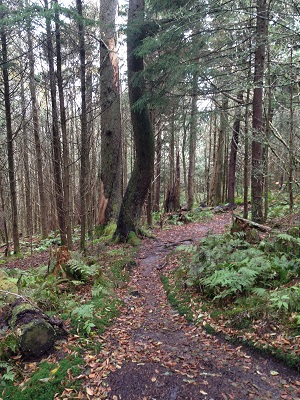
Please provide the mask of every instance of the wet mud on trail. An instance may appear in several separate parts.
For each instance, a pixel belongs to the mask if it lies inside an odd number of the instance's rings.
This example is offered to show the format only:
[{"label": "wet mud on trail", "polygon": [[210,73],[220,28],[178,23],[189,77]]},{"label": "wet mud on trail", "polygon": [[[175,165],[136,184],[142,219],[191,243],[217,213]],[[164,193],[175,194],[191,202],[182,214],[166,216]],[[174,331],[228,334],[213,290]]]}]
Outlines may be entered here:
[{"label": "wet mud on trail", "polygon": [[[196,243],[208,233],[221,233],[230,222],[230,215],[224,214],[208,222],[186,225],[170,231],[158,231],[155,239],[144,240],[137,259],[137,266],[134,270],[129,284],[130,290],[120,289],[120,295],[125,305],[120,316],[102,337],[103,349],[99,355],[105,359],[90,383],[92,399],[161,400],[197,399],[209,400],[284,399],[293,400],[300,399],[299,375],[271,358],[264,357],[255,352],[250,352],[241,346],[235,346],[206,332],[190,323],[169,305],[160,278],[161,273],[166,261],[166,256],[179,244],[192,242]],[[100,384],[105,378],[106,388]]]}]

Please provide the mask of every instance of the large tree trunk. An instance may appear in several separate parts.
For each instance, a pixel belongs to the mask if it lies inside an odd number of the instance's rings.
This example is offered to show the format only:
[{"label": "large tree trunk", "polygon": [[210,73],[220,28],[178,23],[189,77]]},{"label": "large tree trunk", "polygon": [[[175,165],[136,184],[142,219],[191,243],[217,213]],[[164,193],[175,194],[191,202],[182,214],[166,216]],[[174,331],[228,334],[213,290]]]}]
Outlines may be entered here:
[{"label": "large tree trunk", "polygon": [[[64,205],[66,225],[67,242],[70,249],[72,248],[72,234],[71,211],[70,188],[70,170],[69,147],[67,133],[67,125],[64,94],[63,86],[62,65],[61,44],[60,23],[58,10],[57,7],[55,12],[56,34],[56,58],[57,72],[56,70],[59,99],[60,107],[60,117],[62,138],[63,152],[63,181],[64,201]],[[58,5],[58,0],[53,1]]]},{"label": "large tree trunk", "polygon": [[[249,57],[248,65],[247,78],[247,92],[245,102],[246,106],[245,113],[245,137],[244,142],[245,140],[244,147],[244,175],[243,173],[244,181],[244,195],[243,199],[244,199],[243,215],[245,219],[248,219],[248,209],[249,209],[248,205],[249,183],[249,120],[250,106],[249,108],[250,100],[250,94],[251,90],[250,86],[252,69],[251,68],[251,57]],[[250,36],[249,41],[249,51],[251,54],[252,46],[252,40]]]},{"label": "large tree trunk", "polygon": [[187,209],[192,210],[194,202],[194,177],[195,173],[196,151],[197,127],[197,100],[198,80],[198,76],[195,72],[193,76],[192,88],[193,92],[192,94],[191,115],[190,129],[189,146],[189,158],[188,181],[188,190]]},{"label": "large tree trunk", "polygon": [[[20,250],[19,236],[18,219],[17,196],[16,190],[15,167],[13,141],[12,119],[11,112],[10,93],[9,76],[8,69],[9,65],[8,62],[7,39],[5,30],[5,26],[2,26],[0,33],[1,37],[2,55],[2,63],[1,63],[4,88],[4,101],[6,124],[7,148],[8,166],[8,170],[10,189],[11,204],[12,214],[12,227],[14,247],[14,253],[18,253]],[[0,16],[2,19],[4,16],[3,11]],[[2,0],[0,0],[0,7],[2,7]]]},{"label": "large tree trunk", "polygon": [[293,183],[294,179],[295,159],[294,155],[295,149],[295,137],[294,114],[294,106],[293,101],[294,93],[293,86],[295,81],[294,81],[296,73],[293,70],[293,49],[291,46],[290,55],[290,60],[291,76],[294,77],[291,83],[290,88],[290,123],[289,146],[289,151],[288,174],[288,181],[289,203],[290,210],[292,213],[294,206],[294,192]]},{"label": "large tree trunk", "polygon": [[[49,75],[51,99],[52,123],[52,136],[53,158],[53,167],[55,190],[56,206],[59,226],[61,243],[63,245],[67,245],[66,234],[66,223],[64,205],[64,197],[61,173],[61,145],[59,135],[59,131],[58,114],[56,98],[56,81],[54,65],[54,56],[53,58],[54,50],[52,41],[51,26],[51,21],[48,16],[46,19],[47,42],[47,52],[49,71]],[[48,0],[44,0],[46,10],[48,10]]]},{"label": "large tree trunk", "polygon": [[38,180],[39,201],[40,205],[40,217],[42,234],[42,238],[46,238],[48,236],[47,215],[46,199],[44,185],[43,163],[42,158],[42,151],[40,139],[40,132],[39,115],[36,92],[35,74],[35,70],[33,48],[31,28],[30,25],[27,29],[28,50],[29,68],[29,84],[31,100],[32,116],[33,131],[35,148],[36,164]]},{"label": "large tree trunk", "polygon": [[213,172],[211,182],[209,203],[212,207],[218,205],[222,203],[222,191],[223,187],[224,159],[225,135],[225,130],[227,126],[227,117],[226,112],[228,105],[228,100],[225,98],[223,98],[221,111],[220,116],[220,125],[218,134],[218,138],[215,152]]},{"label": "large tree trunk", "polygon": [[85,40],[85,30],[83,20],[82,0],[76,0],[76,4],[77,12],[80,17],[78,21],[79,57],[80,55],[80,70],[81,92],[81,157],[80,180],[80,200],[81,228],[80,247],[83,251],[85,247],[86,223],[87,219],[87,206],[86,202],[87,184],[88,160],[88,143],[87,120],[86,84],[86,63]]},{"label": "large tree trunk", "polygon": [[28,133],[26,117],[26,108],[24,88],[24,82],[22,79],[21,84],[21,96],[20,94],[21,100],[22,114],[23,122],[22,120],[23,148],[23,152],[24,174],[25,198],[25,204],[26,226],[26,236],[31,238],[33,233],[32,228],[32,201],[30,179],[29,154],[28,153],[29,150],[28,145]]},{"label": "large tree trunk", "polygon": [[256,39],[254,74],[253,112],[252,125],[253,130],[252,149],[252,161],[251,184],[252,214],[252,221],[259,223],[263,222],[263,162],[262,158],[263,126],[263,82],[265,58],[265,50],[267,35],[268,18],[267,7],[267,0],[257,0],[257,16]]},{"label": "large tree trunk", "polygon": [[133,171],[122,202],[117,224],[115,235],[120,240],[126,240],[131,231],[137,232],[143,205],[145,200],[152,180],[154,164],[154,155],[155,151],[154,144],[154,140],[148,108],[145,106],[137,108],[135,106],[138,100],[140,100],[144,93],[144,86],[141,82],[138,86],[134,81],[136,74],[140,74],[144,67],[143,62],[143,58],[137,55],[136,51],[145,36],[144,29],[144,0],[129,0],[128,20],[127,53],[129,92],[129,98],[131,109],[131,115],[136,152],[136,156]]},{"label": "large tree trunk", "polygon": [[154,187],[154,198],[153,211],[159,212],[160,211],[161,183],[161,171],[162,149],[162,132],[161,121],[160,117],[156,123],[157,127],[156,140],[156,155],[155,166]]},{"label": "large tree trunk", "polygon": [[121,202],[122,184],[122,147],[121,124],[120,101],[119,74],[119,65],[116,44],[115,19],[118,2],[117,0],[101,0],[100,5],[101,37],[100,55],[101,67],[101,83],[100,87],[101,101],[101,178],[104,188],[104,196],[107,200],[107,206],[103,213],[105,217],[103,221],[104,225],[117,218]]},{"label": "large tree trunk", "polygon": [[[241,119],[242,119],[241,107],[239,104],[237,109],[234,121],[232,137],[230,149],[229,165],[228,176],[228,202],[230,206],[234,205],[235,193],[235,189],[236,167],[237,153],[239,140]],[[238,95],[238,100],[242,100],[243,96],[242,91]]]}]

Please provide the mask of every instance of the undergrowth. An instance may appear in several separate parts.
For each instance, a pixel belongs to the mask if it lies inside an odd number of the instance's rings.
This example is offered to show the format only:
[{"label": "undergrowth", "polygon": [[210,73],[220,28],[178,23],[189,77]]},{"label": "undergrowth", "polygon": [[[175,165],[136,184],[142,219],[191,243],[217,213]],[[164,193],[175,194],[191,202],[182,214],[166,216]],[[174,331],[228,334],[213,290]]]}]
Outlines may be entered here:
[{"label": "undergrowth", "polygon": [[273,354],[278,358],[283,359],[290,365],[300,370],[300,358],[297,352],[298,338],[300,331],[300,284],[299,279],[300,269],[298,229],[292,229],[286,233],[279,233],[267,238],[255,245],[246,241],[242,233],[218,235],[211,235],[201,240],[198,246],[181,246],[177,248],[177,256],[181,261],[179,267],[161,278],[168,295],[169,301],[181,313],[210,332],[222,332],[231,337],[237,337],[248,343]]},{"label": "undergrowth", "polygon": [[118,314],[120,303],[116,296],[114,289],[127,284],[131,270],[135,265],[134,261],[135,249],[130,246],[112,246],[108,240],[105,244],[101,243],[101,253],[95,243],[86,256],[78,252],[71,252],[71,259],[64,267],[65,273],[53,274],[54,265],[45,265],[25,271],[15,268],[6,270],[8,281],[17,288],[20,295],[26,298],[38,307],[45,313],[63,320],[71,335],[75,335],[76,341],[68,341],[67,337],[57,346],[66,349],[61,360],[40,363],[31,372],[28,364],[17,357],[17,347],[14,334],[0,336],[0,398],[20,400],[33,399],[49,400],[53,399],[56,393],[60,393],[66,388],[75,389],[81,382],[73,378],[80,374],[82,360],[80,353],[87,350],[92,354],[99,352],[100,343],[97,339]]}]

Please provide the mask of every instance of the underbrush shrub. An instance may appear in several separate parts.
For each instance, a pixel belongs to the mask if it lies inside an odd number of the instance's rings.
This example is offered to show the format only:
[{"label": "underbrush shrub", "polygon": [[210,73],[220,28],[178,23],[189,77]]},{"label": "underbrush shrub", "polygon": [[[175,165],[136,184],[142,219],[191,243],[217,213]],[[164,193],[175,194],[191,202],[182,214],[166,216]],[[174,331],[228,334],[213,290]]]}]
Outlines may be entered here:
[{"label": "underbrush shrub", "polygon": [[239,235],[232,235],[226,234],[221,236],[217,235],[204,238],[194,252],[194,256],[193,261],[188,269],[187,276],[186,285],[195,287],[205,296],[213,300],[228,299],[232,298],[234,300],[238,297],[262,289],[270,290],[275,289],[281,285],[285,284],[298,275],[300,266],[298,258],[290,258],[285,254],[279,253],[267,253],[264,246],[254,246]]}]

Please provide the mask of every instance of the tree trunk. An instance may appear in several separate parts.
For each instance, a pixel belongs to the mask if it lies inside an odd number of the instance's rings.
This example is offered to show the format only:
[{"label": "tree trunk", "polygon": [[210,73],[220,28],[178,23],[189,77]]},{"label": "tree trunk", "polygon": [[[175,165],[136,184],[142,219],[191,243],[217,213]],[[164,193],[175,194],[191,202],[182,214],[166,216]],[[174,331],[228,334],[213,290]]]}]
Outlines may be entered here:
[{"label": "tree trunk", "polygon": [[289,202],[289,206],[291,213],[294,208],[294,193],[293,189],[294,171],[295,162],[294,157],[295,137],[294,114],[294,108],[293,99],[294,93],[293,86],[295,81],[296,81],[293,70],[293,49],[291,46],[290,55],[290,59],[291,77],[293,78],[290,85],[290,122],[289,145],[289,152],[288,175],[288,182]]},{"label": "tree trunk", "polygon": [[1,202],[0,219],[0,233],[2,241],[5,242],[6,247],[4,253],[6,257],[9,256],[10,250],[9,239],[7,225],[5,211],[4,199],[3,190],[3,181],[2,172],[0,168],[0,198]]},{"label": "tree trunk", "polygon": [[[237,154],[239,139],[241,118],[242,120],[241,106],[237,105],[238,109],[237,109],[234,121],[233,127],[233,131],[230,149],[229,167],[228,176],[228,202],[230,206],[233,206],[235,202],[235,189],[236,167]],[[238,100],[242,100],[243,96],[242,91],[238,95]]]},{"label": "tree trunk", "polygon": [[80,246],[81,250],[85,250],[85,242],[87,214],[87,206],[86,202],[87,184],[88,160],[88,143],[87,120],[86,86],[86,63],[85,40],[85,30],[83,21],[82,0],[76,0],[76,4],[77,12],[79,16],[78,25],[79,53],[80,59],[80,70],[81,92],[81,157],[80,180],[80,205],[81,229]]},{"label": "tree trunk", "polygon": [[[56,70],[59,99],[60,107],[60,117],[62,138],[63,152],[63,182],[64,200],[64,204],[66,227],[67,241],[69,249],[72,249],[72,234],[71,211],[70,186],[70,170],[69,149],[67,131],[67,126],[65,104],[63,85],[62,66],[61,44],[60,25],[58,9],[56,8],[55,14],[56,36],[56,58],[57,72]],[[58,0],[53,1],[58,5]]]},{"label": "tree trunk", "polygon": [[29,156],[28,153],[29,150],[28,145],[28,132],[26,118],[26,109],[24,87],[24,82],[22,79],[21,84],[21,96],[20,94],[21,100],[22,114],[23,122],[22,120],[23,150],[24,176],[25,194],[25,204],[26,226],[26,236],[32,238],[33,231],[32,230],[32,200],[30,184]]},{"label": "tree trunk", "polygon": [[122,202],[117,224],[115,235],[120,240],[126,240],[131,231],[137,232],[143,205],[147,195],[151,182],[153,174],[155,149],[150,117],[147,106],[136,108],[136,103],[140,100],[144,93],[144,83],[137,85],[134,81],[135,76],[143,71],[144,66],[143,61],[143,57],[137,56],[136,51],[145,36],[144,29],[144,11],[145,7],[144,0],[129,0],[129,7],[128,16],[127,57],[128,71],[129,97],[136,155],[133,171]]},{"label": "tree trunk", "polygon": [[104,186],[104,195],[107,200],[107,205],[104,211],[104,226],[117,218],[121,202],[122,184],[122,146],[121,123],[120,98],[119,77],[119,65],[116,44],[115,19],[118,2],[117,0],[101,0],[100,5],[101,37],[100,49],[101,73],[100,95],[101,97],[101,180]]},{"label": "tree trunk", "polygon": [[157,123],[158,129],[157,127],[156,148],[156,156],[155,167],[154,188],[154,198],[153,211],[159,212],[160,210],[160,203],[161,181],[161,171],[162,149],[162,135],[161,120],[159,119]]},{"label": "tree trunk", "polygon": [[189,147],[189,158],[188,181],[188,188],[187,209],[192,210],[194,202],[194,189],[195,181],[194,177],[195,173],[196,151],[197,127],[197,100],[198,80],[198,76],[196,72],[193,76],[192,89],[192,93],[191,116],[190,126]]},{"label": "tree trunk", "polygon": [[221,204],[222,200],[223,177],[224,165],[224,150],[225,130],[227,126],[227,121],[226,110],[228,106],[228,99],[223,99],[222,105],[222,109],[220,115],[220,124],[218,138],[215,152],[213,173],[212,174],[210,193],[210,198],[209,203],[211,206],[215,206]]},{"label": "tree trunk", "polygon": [[10,306],[11,310],[11,315],[9,319],[9,326],[14,330],[18,330],[18,342],[21,353],[27,358],[38,357],[40,356],[52,348],[55,340],[55,331],[52,325],[47,320],[48,318],[39,310],[31,304],[20,299]]},{"label": "tree trunk", "polygon": [[[17,196],[16,190],[15,169],[14,152],[13,139],[12,120],[11,111],[10,92],[9,75],[8,70],[9,66],[8,62],[7,39],[5,30],[5,26],[2,26],[0,33],[1,37],[2,55],[2,72],[4,88],[4,103],[5,109],[6,127],[7,147],[8,169],[9,180],[10,188],[11,208],[12,212],[12,228],[14,248],[14,254],[18,253],[20,250],[19,236],[18,219]],[[2,0],[0,0],[0,8],[3,5]],[[0,13],[3,15],[0,15],[1,19],[4,18],[3,12]]]},{"label": "tree trunk", "polygon": [[40,139],[40,134],[39,113],[38,109],[36,92],[35,73],[34,59],[32,37],[31,29],[30,25],[27,29],[28,50],[29,68],[29,74],[30,76],[29,85],[31,100],[32,115],[33,131],[35,148],[36,164],[38,180],[39,199],[40,205],[40,217],[42,234],[42,238],[46,238],[48,236],[47,215],[47,210],[45,193],[44,184],[43,163],[42,158],[42,151]]},{"label": "tree trunk", "polygon": [[[54,50],[52,41],[51,26],[51,21],[48,16],[46,19],[46,28],[47,38],[46,42],[49,71],[49,75],[51,99],[52,123],[52,137],[53,159],[53,167],[55,191],[56,205],[58,221],[60,233],[61,245],[67,245],[66,234],[66,225],[64,205],[64,197],[61,173],[61,145],[59,135],[58,113],[56,99],[56,82],[54,66],[54,56],[53,58]],[[44,0],[46,10],[48,10],[48,0]]]},{"label": "tree trunk", "polygon": [[183,117],[183,130],[182,147],[181,154],[182,160],[183,180],[184,185],[185,199],[187,203],[188,195],[188,190],[187,175],[186,156],[187,133],[187,126],[186,121],[187,117],[187,113],[185,110]]},{"label": "tree trunk", "polygon": [[251,184],[252,214],[252,221],[259,223],[263,222],[263,170],[262,149],[263,133],[264,135],[263,124],[263,82],[265,58],[265,50],[267,35],[268,18],[267,7],[267,0],[257,0],[257,9],[256,44],[255,54],[254,77],[253,110],[252,126],[253,130],[252,149],[252,161]]},{"label": "tree trunk", "polygon": [[[248,203],[249,185],[249,118],[250,106],[249,108],[250,100],[250,94],[251,90],[250,86],[252,69],[251,57],[249,56],[248,66],[247,79],[247,92],[246,96],[245,123],[245,128],[244,161],[243,188],[244,194],[243,201],[244,199],[243,215],[245,219],[248,219],[248,215],[249,207]],[[250,55],[252,50],[252,39],[250,36],[249,41],[249,49]],[[250,20],[248,24],[251,24]]]}]

